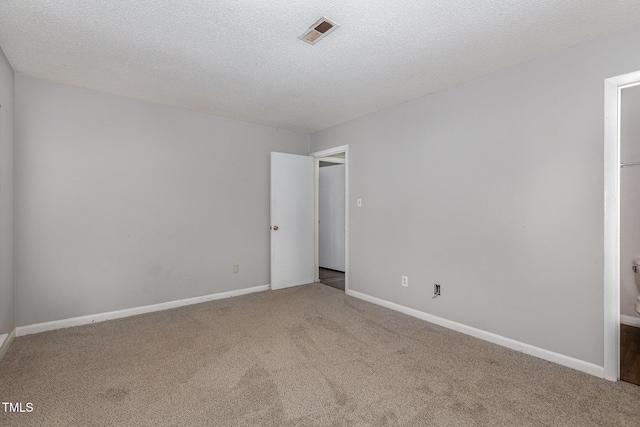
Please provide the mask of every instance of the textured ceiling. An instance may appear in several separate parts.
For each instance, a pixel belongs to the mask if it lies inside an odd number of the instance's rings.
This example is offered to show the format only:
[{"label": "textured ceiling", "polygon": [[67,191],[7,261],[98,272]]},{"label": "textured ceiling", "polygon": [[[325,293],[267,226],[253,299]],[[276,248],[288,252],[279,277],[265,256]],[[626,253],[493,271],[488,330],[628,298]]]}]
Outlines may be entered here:
[{"label": "textured ceiling", "polygon": [[[0,0],[0,44],[16,72],[54,81],[296,131],[313,132],[413,98],[449,87],[515,64],[520,63],[640,22],[640,0],[421,0],[417,1],[273,0]],[[304,43],[296,37],[323,15],[337,22],[341,27],[315,45]]]}]

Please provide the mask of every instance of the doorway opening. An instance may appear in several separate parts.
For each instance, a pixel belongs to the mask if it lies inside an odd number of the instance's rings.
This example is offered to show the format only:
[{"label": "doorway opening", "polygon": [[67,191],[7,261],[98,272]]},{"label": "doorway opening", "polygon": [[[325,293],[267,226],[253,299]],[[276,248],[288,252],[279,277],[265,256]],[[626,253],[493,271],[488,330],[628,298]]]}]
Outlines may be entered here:
[{"label": "doorway opening", "polygon": [[620,379],[640,386],[640,296],[640,232],[640,176],[640,84],[626,89],[621,92],[620,107],[620,157],[621,161],[620,180],[620,327]]},{"label": "doorway opening", "polygon": [[621,171],[624,167],[621,154],[621,131],[622,97],[623,91],[640,85],[640,71],[605,79],[605,119],[604,164],[604,318],[604,378],[616,382],[620,377],[621,338],[620,334],[621,328],[620,322],[624,318],[621,314],[621,260],[621,240]]},{"label": "doorway opening", "polygon": [[348,149],[347,145],[310,154],[315,158],[315,174],[316,178],[315,201],[315,272],[315,281],[348,292]]}]

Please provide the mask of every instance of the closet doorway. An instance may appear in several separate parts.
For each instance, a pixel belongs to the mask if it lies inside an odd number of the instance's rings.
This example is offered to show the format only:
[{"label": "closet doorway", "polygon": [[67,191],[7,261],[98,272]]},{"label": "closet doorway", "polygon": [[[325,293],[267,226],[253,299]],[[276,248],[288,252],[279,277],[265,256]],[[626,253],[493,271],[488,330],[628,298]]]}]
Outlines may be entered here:
[{"label": "closet doorway", "polygon": [[316,272],[316,281],[346,292],[348,288],[347,284],[348,268],[348,220],[347,147],[346,146],[311,154],[316,158]]}]

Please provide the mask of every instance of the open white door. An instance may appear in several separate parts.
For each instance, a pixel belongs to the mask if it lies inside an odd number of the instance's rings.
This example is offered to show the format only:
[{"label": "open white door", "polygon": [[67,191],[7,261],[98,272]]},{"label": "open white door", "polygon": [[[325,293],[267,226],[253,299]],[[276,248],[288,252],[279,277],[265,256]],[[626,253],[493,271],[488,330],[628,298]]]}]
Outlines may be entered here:
[{"label": "open white door", "polygon": [[314,281],[315,250],[314,235],[314,218],[315,214],[314,195],[315,185],[314,178],[314,161],[313,157],[272,152],[271,159],[271,289],[278,289],[310,283]]}]

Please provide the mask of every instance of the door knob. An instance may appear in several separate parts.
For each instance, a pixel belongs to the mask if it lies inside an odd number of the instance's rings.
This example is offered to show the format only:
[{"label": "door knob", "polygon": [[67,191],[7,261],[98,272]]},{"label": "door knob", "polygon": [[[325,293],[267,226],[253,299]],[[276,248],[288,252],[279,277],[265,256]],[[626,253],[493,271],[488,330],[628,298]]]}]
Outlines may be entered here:
[{"label": "door knob", "polygon": [[276,231],[280,228],[277,226],[273,226],[273,230]]}]

